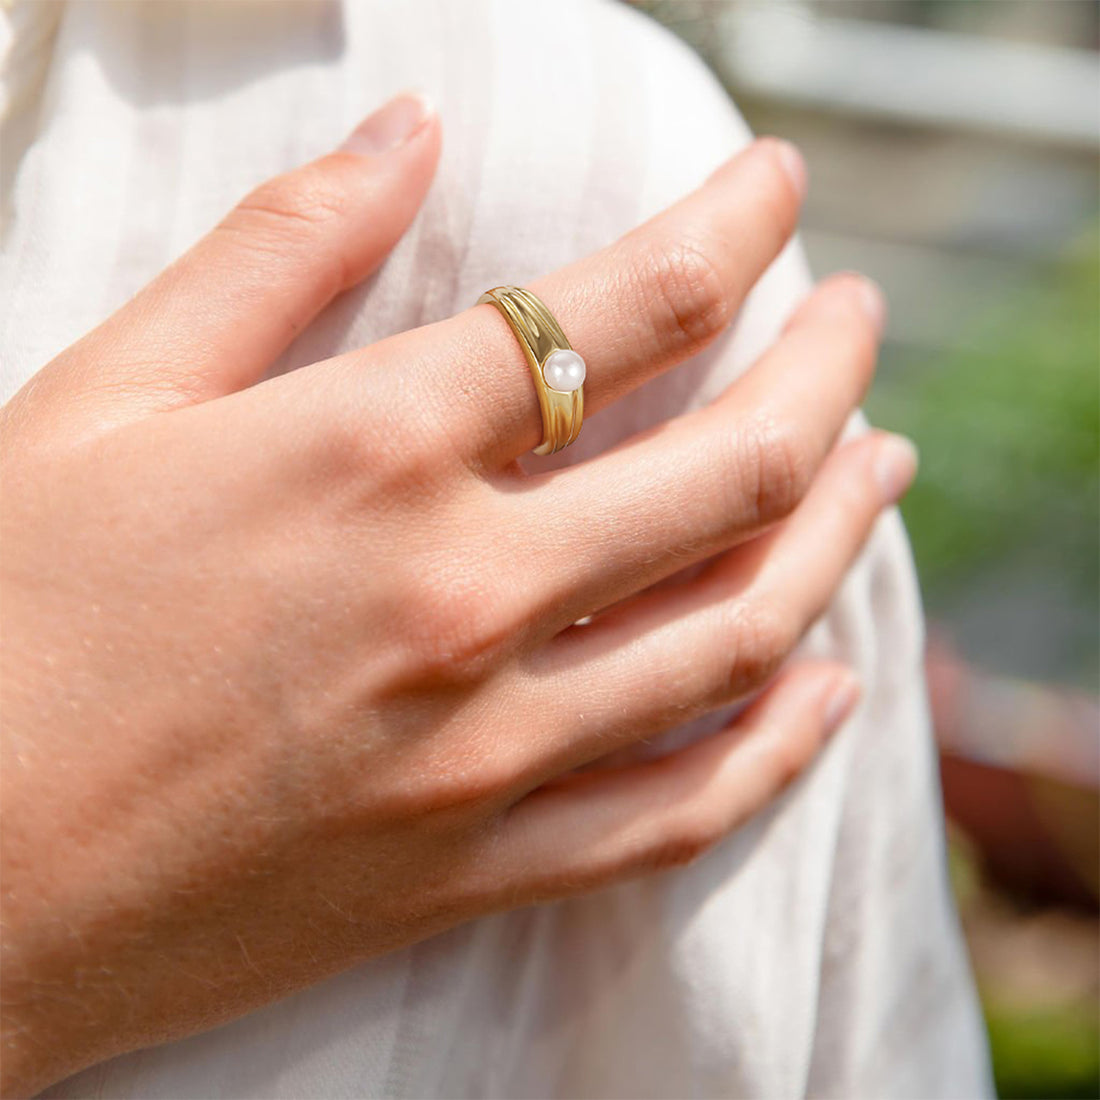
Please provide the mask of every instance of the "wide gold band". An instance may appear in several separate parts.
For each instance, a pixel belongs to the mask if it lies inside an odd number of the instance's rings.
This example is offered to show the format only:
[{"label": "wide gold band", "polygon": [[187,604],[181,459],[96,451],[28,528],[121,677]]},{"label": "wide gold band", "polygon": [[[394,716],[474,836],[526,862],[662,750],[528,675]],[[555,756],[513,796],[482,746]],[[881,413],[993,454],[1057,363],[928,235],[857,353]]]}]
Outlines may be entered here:
[{"label": "wide gold band", "polygon": [[548,384],[542,371],[549,356],[557,350],[574,350],[548,309],[534,294],[520,287],[502,286],[491,289],[480,296],[476,304],[493,303],[509,323],[524,352],[534,381],[543,422],[543,441],[533,452],[538,455],[551,454],[573,443],[580,433],[583,417],[583,385],[569,392],[555,389]]}]

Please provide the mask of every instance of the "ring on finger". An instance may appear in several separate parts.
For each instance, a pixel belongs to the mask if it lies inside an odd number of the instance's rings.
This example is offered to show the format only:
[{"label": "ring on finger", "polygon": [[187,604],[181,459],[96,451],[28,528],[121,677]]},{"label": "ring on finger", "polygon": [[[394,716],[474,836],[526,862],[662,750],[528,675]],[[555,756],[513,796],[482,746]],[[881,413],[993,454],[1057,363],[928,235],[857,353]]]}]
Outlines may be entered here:
[{"label": "ring on finger", "polygon": [[500,286],[484,292],[476,304],[491,303],[501,312],[517,337],[530,367],[538,398],[543,426],[543,441],[533,452],[538,455],[553,454],[575,441],[581,429],[583,417],[583,385],[586,373],[585,361],[571,346],[557,322],[542,301],[530,291],[514,286]]}]

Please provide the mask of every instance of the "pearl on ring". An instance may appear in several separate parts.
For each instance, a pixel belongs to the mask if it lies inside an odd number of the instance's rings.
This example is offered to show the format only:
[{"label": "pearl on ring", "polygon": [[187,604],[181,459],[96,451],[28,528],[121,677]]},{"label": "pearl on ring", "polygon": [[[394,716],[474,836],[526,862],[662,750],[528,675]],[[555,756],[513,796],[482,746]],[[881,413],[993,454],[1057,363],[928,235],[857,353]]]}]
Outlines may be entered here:
[{"label": "pearl on ring", "polygon": [[583,358],[571,349],[559,349],[552,352],[543,363],[542,372],[546,384],[553,389],[562,392],[572,392],[578,390],[586,379],[586,367]]}]

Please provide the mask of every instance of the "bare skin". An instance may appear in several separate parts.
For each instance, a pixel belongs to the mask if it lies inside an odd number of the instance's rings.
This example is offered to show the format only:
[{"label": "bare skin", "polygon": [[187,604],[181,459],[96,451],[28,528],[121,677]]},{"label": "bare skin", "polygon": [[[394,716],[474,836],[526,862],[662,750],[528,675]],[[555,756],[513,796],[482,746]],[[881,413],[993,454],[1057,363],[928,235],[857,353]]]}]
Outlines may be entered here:
[{"label": "bare skin", "polygon": [[[3,1095],[28,1094],[105,1057],[211,1027],[347,967],[480,915],[586,891],[691,861],[776,796],[855,706],[859,687],[842,666],[785,660],[829,602],[880,513],[904,492],[916,468],[912,446],[883,432],[833,446],[872,378],[883,309],[875,289],[856,275],[825,280],[755,366],[714,403],[584,464],[554,474],[524,475],[515,460],[540,441],[541,425],[528,369],[505,321],[489,304],[278,378],[261,379],[275,357],[330,299],[374,271],[407,228],[429,187],[442,141],[438,118],[407,96],[366,121],[346,148],[265,184],[126,306],[48,365],[2,411],[3,508]],[[533,283],[587,362],[590,413],[700,350],[724,328],[795,227],[805,177],[796,151],[766,139],[726,163],[693,193],[606,249]],[[655,762],[577,771],[610,753],[764,688],[728,729]],[[652,586],[704,558],[711,564],[686,584]]]}]

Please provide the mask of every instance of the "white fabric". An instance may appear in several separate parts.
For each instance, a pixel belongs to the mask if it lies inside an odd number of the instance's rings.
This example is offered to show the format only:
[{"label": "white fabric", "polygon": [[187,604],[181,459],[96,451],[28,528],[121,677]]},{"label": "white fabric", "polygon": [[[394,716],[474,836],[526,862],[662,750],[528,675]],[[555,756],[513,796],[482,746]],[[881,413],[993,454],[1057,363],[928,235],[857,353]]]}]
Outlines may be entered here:
[{"label": "white fabric", "polygon": [[[921,669],[921,615],[911,562],[899,518],[889,514],[808,647],[849,659],[863,676],[866,703],[807,777],[776,805],[690,869],[577,900],[482,920],[357,968],[208,1034],[113,1059],[47,1091],[55,1097],[706,1097],[973,1098],[991,1095],[984,1040],[946,882],[940,806]],[[210,225],[251,185],[334,146],[360,117],[400,88],[425,87],[440,108],[446,133],[443,159],[425,209],[378,276],[334,305],[284,358],[290,368],[459,311],[491,285],[522,282],[601,246],[693,187],[749,136],[718,84],[686,48],[640,14],[608,1],[424,0],[294,3],[17,3],[6,19],[0,345],[4,401],[50,357],[108,314]],[[578,460],[636,429],[712,398],[765,346],[809,283],[802,255],[792,247],[772,269],[729,334],[707,353],[590,421],[568,460]]]}]

